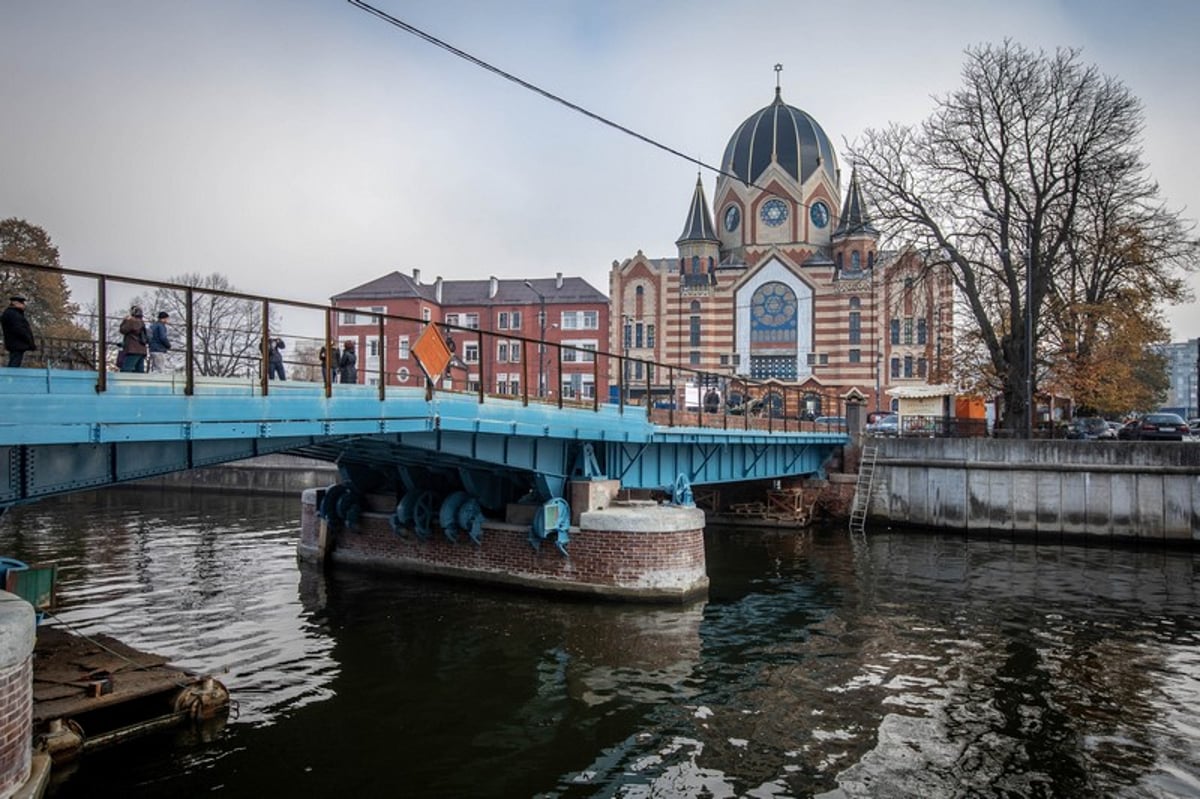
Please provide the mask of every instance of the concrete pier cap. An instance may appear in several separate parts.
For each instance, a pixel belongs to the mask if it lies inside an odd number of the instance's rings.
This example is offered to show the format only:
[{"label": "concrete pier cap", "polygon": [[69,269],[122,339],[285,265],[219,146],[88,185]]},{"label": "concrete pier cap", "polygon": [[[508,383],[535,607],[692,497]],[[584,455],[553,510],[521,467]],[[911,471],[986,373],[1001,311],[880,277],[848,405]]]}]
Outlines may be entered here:
[{"label": "concrete pier cap", "polygon": [[701,530],[705,527],[705,512],[699,508],[670,505],[661,505],[651,501],[636,501],[613,503],[603,510],[586,511],[580,515],[580,530],[600,530],[616,532],[629,532],[662,533]]},{"label": "concrete pier cap", "polygon": [[35,613],[33,607],[26,601],[8,592],[0,591],[0,670],[7,669],[24,663],[31,655],[34,647],[36,631]]}]

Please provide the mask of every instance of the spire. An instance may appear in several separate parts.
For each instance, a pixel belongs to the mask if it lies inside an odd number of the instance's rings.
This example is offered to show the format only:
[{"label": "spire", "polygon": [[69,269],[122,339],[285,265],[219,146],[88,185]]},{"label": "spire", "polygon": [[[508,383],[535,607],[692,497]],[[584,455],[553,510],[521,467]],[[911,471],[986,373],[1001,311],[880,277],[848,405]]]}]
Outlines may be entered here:
[{"label": "spire", "polygon": [[698,176],[683,232],[677,241],[677,245],[687,242],[719,242],[708,207],[700,176]]},{"label": "spire", "polygon": [[852,168],[851,176],[844,206],[836,229],[832,235],[839,237],[860,234],[878,236],[878,230],[872,225],[864,203],[862,199],[857,179],[856,168]]}]

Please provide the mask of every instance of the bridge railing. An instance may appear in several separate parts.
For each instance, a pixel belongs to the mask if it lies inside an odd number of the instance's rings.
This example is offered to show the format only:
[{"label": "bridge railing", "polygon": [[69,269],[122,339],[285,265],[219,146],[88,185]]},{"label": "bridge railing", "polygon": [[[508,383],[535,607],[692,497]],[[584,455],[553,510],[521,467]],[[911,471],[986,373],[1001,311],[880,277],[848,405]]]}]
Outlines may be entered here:
[{"label": "bridge railing", "polygon": [[[485,402],[515,402],[597,410],[614,405],[621,414],[639,413],[659,425],[790,432],[846,432],[847,399],[832,392],[805,389],[782,382],[657,362],[600,349],[533,338],[507,330],[490,330],[436,320],[251,294],[215,285],[189,285],[3,260],[4,296],[20,291],[36,301],[27,308],[40,348],[26,357],[25,365],[95,371],[97,392],[106,392],[122,343],[119,326],[133,304],[141,305],[147,330],[161,309],[170,312],[171,351],[158,365],[181,379],[184,394],[193,394],[199,377],[246,378],[264,395],[287,386],[272,379],[272,343],[282,341],[283,366],[289,380],[322,384],[326,397],[342,390],[336,362],[345,341],[357,341],[356,381],[373,386],[381,400],[396,390],[422,388],[427,392],[470,394]],[[426,375],[410,348],[431,324],[453,352],[451,362],[442,375]],[[59,308],[37,307],[38,283],[69,278],[76,288],[92,286],[90,296],[73,295]]]}]

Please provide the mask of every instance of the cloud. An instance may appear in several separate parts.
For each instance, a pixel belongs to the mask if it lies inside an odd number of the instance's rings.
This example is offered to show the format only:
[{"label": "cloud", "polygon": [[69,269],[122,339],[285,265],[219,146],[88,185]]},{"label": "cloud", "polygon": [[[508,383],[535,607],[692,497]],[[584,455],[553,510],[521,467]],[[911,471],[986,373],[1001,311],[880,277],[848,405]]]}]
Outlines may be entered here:
[{"label": "cloud", "polygon": [[[65,1],[10,7],[0,39],[0,104],[9,111],[0,156],[0,216],[21,216],[48,229],[69,265],[159,279],[184,272],[224,272],[243,290],[318,301],[396,268],[452,277],[580,274],[604,291],[610,262],[635,254],[673,255],[698,168],[503,80],[341,2],[179,3]],[[697,158],[716,164],[736,125],[772,99],[778,62],[786,101],[811,113],[838,145],[888,121],[915,122],[930,112],[932,96],[957,86],[964,47],[1009,35],[1032,46],[1082,45],[1085,59],[1126,81],[1146,101],[1146,156],[1170,203],[1200,209],[1200,177],[1190,140],[1198,120],[1195,104],[1179,102],[1180,79],[1197,75],[1197,57],[1186,36],[1197,27],[1197,9],[1150,5],[1046,3],[868,2],[825,4],[764,0],[751,6],[711,2],[511,3],[408,4],[379,0],[380,7],[492,63]],[[1171,312],[1177,337],[1200,335],[1200,316],[1192,307]]]}]

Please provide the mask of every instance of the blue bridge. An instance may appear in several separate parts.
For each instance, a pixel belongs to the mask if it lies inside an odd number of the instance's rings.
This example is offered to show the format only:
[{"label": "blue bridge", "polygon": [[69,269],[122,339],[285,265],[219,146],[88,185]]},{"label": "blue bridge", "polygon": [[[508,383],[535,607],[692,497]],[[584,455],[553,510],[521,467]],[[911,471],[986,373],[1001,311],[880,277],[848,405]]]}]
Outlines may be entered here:
[{"label": "blue bridge", "polygon": [[[374,385],[334,383],[314,361],[317,343],[333,348],[338,307],[151,282],[158,304],[176,299],[182,310],[171,330],[181,346],[170,369],[146,374],[113,371],[115,328],[121,316],[106,309],[114,285],[147,281],[5,262],[5,266],[96,281],[95,314],[75,322],[76,336],[63,341],[44,340],[22,368],[0,368],[0,510],[43,498],[284,451],[338,464],[341,481],[319,495],[319,515],[351,530],[372,495],[390,496],[396,504],[391,521],[394,532],[414,531],[427,542],[436,523],[452,542],[461,530],[478,544],[484,521],[502,520],[513,504],[532,506],[529,543],[552,538],[564,556],[572,514],[569,482],[666,491],[675,504],[691,505],[692,487],[820,474],[829,455],[850,440],[842,427],[819,428],[802,417],[795,387],[712,374],[517,336],[505,330],[506,341],[520,340],[522,369],[530,369],[529,350],[541,353],[539,387],[564,385],[564,363],[591,369],[595,391],[591,398],[531,397],[526,374],[523,396],[486,394],[481,383],[456,385],[444,360],[431,368],[419,350],[425,338],[449,351],[450,334],[480,339],[480,353],[495,351],[484,332],[373,312],[381,353],[388,353],[386,324],[405,323],[420,334],[413,350],[424,373],[418,388],[394,378],[407,371],[381,355],[368,376]],[[241,305],[241,325],[258,323],[240,357],[229,377],[213,376],[212,331],[199,328],[205,294]],[[315,379],[267,380],[271,345],[279,334],[278,308],[315,313],[326,335],[308,340],[314,363],[293,362],[293,375]],[[687,402],[715,384],[724,389],[709,396],[742,396],[740,405]],[[598,401],[609,375],[615,380],[611,403]],[[621,380],[633,372],[648,376],[638,387]]]},{"label": "blue bridge", "polygon": [[831,451],[849,441],[844,431],[784,431],[778,420],[755,419],[726,428],[686,424],[698,414],[680,414],[677,425],[657,423],[640,407],[610,404],[576,407],[489,397],[483,403],[473,394],[390,387],[383,398],[375,387],[339,384],[328,396],[322,385],[295,381],[273,384],[265,396],[254,379],[198,378],[187,393],[179,374],[108,374],[104,392],[98,391],[95,372],[47,368],[0,369],[0,401],[5,409],[0,426],[0,508],[51,496],[277,452],[289,452],[333,462],[349,471],[350,479],[366,483],[459,486],[494,508],[513,495],[535,491],[544,499],[563,496],[567,479],[616,479],[626,488],[664,488],[682,480],[691,486],[818,474]]}]

